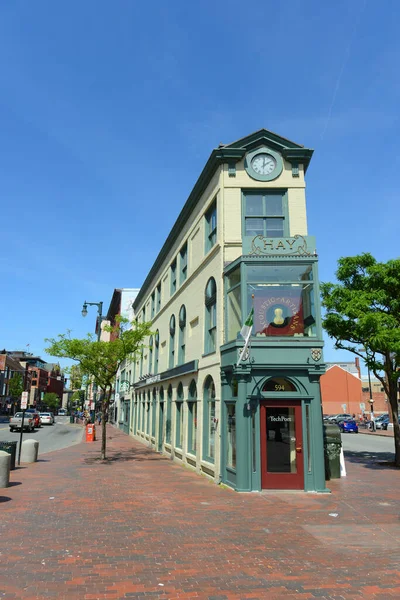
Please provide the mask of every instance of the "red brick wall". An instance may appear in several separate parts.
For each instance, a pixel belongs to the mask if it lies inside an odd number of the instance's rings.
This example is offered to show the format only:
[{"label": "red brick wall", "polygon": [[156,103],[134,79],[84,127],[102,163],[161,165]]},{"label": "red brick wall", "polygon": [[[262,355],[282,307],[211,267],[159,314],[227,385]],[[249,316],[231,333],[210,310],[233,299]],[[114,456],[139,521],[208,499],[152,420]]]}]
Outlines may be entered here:
[{"label": "red brick wall", "polygon": [[[337,366],[333,366],[321,377],[320,382],[323,414],[336,414],[344,412],[358,416],[361,413],[360,404],[363,400],[361,380],[347,371]],[[343,404],[347,404],[345,412],[342,407]]]}]

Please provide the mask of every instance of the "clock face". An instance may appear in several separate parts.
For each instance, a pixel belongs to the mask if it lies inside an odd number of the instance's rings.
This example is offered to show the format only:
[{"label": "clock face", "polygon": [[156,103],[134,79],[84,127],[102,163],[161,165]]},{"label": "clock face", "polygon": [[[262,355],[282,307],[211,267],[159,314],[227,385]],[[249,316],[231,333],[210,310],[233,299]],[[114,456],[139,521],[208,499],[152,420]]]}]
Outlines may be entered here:
[{"label": "clock face", "polygon": [[253,169],[257,174],[262,175],[268,175],[273,172],[277,165],[275,158],[269,154],[263,153],[255,156],[252,160],[251,165]]}]

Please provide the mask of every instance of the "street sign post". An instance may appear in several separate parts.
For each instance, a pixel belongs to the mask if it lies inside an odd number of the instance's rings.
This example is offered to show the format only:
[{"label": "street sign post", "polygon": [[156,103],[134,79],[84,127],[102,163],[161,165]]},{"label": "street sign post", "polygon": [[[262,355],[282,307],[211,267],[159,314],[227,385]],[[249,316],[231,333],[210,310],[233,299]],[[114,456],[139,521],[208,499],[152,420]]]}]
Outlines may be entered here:
[{"label": "street sign post", "polygon": [[22,392],[21,401],[21,410],[25,410],[27,408],[28,396],[28,392]]},{"label": "street sign post", "polygon": [[18,463],[18,467],[20,464],[21,451],[22,443],[23,431],[24,425],[25,411],[27,407],[28,397],[28,391],[23,391],[21,397],[21,409],[23,414],[21,426],[20,439],[19,446]]}]

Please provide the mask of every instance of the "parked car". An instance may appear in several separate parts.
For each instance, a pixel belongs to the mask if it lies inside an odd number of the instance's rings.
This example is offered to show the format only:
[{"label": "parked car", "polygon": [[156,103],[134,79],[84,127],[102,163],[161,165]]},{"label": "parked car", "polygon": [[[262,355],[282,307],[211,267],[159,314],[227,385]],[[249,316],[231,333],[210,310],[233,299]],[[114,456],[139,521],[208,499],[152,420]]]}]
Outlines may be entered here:
[{"label": "parked car", "polygon": [[40,428],[41,426],[41,422],[39,413],[34,409],[27,409],[25,412],[26,416],[28,414],[32,415],[32,416],[34,420],[34,427],[36,428]]},{"label": "parked car", "polygon": [[[23,418],[23,412],[17,412],[14,416],[10,418],[9,426],[10,428],[10,432],[17,430],[21,430]],[[29,431],[33,431],[35,426],[34,424],[34,420],[33,416],[29,413],[25,413],[23,425],[23,429]]]},{"label": "parked car", "polygon": [[49,412],[41,412],[40,414],[40,418],[42,425],[46,424],[51,425],[53,425],[55,421],[53,414]]},{"label": "parked car", "polygon": [[351,418],[349,419],[341,420],[338,424],[339,430],[340,428],[341,433],[349,433],[351,432],[358,433],[358,426],[355,420]]},{"label": "parked car", "polygon": [[66,409],[62,408],[60,410],[59,408],[58,415],[61,416],[66,416],[68,413]]},{"label": "parked car", "polygon": [[383,414],[385,415],[381,415],[375,419],[375,428],[378,429],[383,429],[383,424],[390,422],[389,415],[387,414]]},{"label": "parked car", "polygon": [[[389,428],[393,427],[393,424],[394,423],[390,422],[389,416],[387,420],[388,421],[383,422],[382,424],[382,428],[383,430],[387,430]],[[398,420],[398,421],[400,425],[400,416]]]},{"label": "parked car", "polygon": [[352,415],[346,413],[342,413],[342,414],[333,415],[333,416],[329,418],[329,422],[334,423],[338,423],[338,421],[345,419],[352,419]]}]

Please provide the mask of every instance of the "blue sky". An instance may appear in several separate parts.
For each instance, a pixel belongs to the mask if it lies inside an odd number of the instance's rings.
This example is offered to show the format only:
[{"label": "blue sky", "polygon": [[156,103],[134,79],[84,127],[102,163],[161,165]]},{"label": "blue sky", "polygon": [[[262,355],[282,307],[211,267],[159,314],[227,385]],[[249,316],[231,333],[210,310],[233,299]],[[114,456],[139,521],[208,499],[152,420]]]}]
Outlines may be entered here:
[{"label": "blue sky", "polygon": [[[338,258],[368,251],[381,261],[398,256],[398,204],[397,175],[400,165],[398,105],[400,98],[398,23],[400,19],[400,4],[396,1],[348,0],[326,3],[314,0],[248,3],[238,2],[139,1],[64,0],[0,1],[0,191],[2,214],[0,266],[1,311],[0,348],[24,349],[43,354],[44,340],[70,328],[77,337],[94,328],[96,311],[93,306],[85,320],[80,312],[84,300],[109,303],[114,287],[140,287],[212,149],[264,127],[315,150],[306,180],[309,233],[316,236],[321,281],[333,280]],[[329,361],[352,359],[352,355],[335,351],[327,340],[324,358]]]}]

